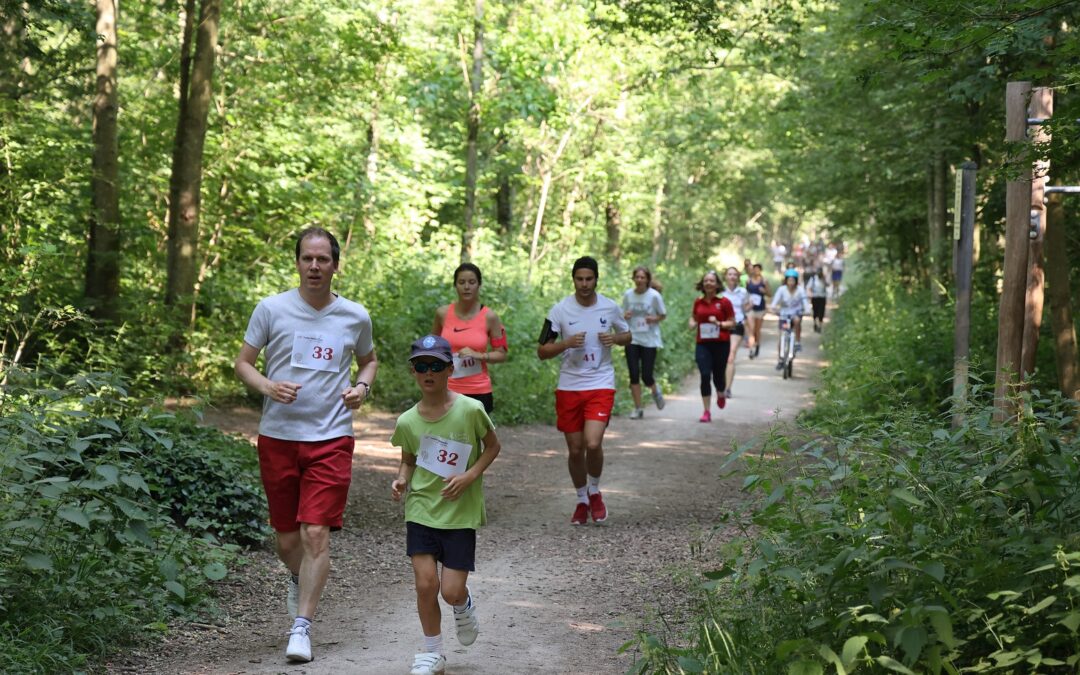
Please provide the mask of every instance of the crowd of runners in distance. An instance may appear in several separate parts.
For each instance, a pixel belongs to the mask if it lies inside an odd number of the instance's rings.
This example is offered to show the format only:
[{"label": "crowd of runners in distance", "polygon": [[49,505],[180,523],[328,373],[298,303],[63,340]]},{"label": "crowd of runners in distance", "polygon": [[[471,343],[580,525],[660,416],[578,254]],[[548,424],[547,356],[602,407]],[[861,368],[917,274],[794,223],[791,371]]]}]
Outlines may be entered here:
[{"label": "crowd of runners in distance", "polygon": [[[299,287],[262,300],[252,313],[234,368],[239,379],[264,397],[258,440],[259,465],[279,557],[288,570],[286,606],[292,619],[285,659],[299,664],[313,660],[310,629],[330,569],[330,532],[341,528],[351,478],[354,437],[352,413],[369,397],[379,366],[374,349],[372,321],[365,308],[332,292],[341,249],[331,232],[310,227],[299,234],[294,247]],[[430,333],[416,338],[408,354],[394,355],[391,361],[406,362],[418,388],[419,402],[400,416],[389,442],[401,450],[400,464],[389,490],[391,499],[404,502],[405,554],[411,559],[423,642],[411,665],[410,675],[443,674],[446,662],[441,633],[441,597],[452,609],[458,643],[469,646],[478,638],[480,622],[467,577],[475,568],[477,529],[486,523],[482,476],[501,450],[491,415],[496,403],[488,367],[508,360],[509,347],[501,318],[481,301],[482,271],[466,262],[455,270],[452,281],[457,300],[435,309]],[[603,524],[611,514],[599,488],[604,465],[603,439],[614,407],[616,380],[611,348],[624,346],[634,407],[629,419],[643,419],[642,383],[660,410],[666,404],[653,370],[662,344],[660,325],[668,316],[660,285],[646,266],[633,269],[631,286],[617,302],[599,293],[598,261],[583,255],[570,268],[573,291],[550,309],[540,329],[536,354],[540,360],[559,359],[559,375],[554,397],[557,429],[563,433],[575,500],[570,525]],[[815,331],[820,329],[828,293],[839,293],[844,258],[837,246],[796,246],[792,262],[785,259],[786,246],[773,245],[774,262],[785,283],[773,293],[759,263],[704,273],[696,285],[701,294],[689,310],[704,409],[700,422],[710,422],[713,387],[720,410],[731,397],[736,358],[744,337],[750,359],[759,355],[762,322],[768,306],[784,316],[802,316],[806,298],[813,306]],[[811,259],[803,284],[797,266]],[[264,352],[264,369],[256,366]]]}]

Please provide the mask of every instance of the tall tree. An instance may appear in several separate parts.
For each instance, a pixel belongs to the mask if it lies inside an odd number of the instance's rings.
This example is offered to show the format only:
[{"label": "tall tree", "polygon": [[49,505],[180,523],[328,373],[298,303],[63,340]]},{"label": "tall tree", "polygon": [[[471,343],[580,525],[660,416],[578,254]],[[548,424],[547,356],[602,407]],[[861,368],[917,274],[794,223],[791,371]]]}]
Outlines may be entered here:
[{"label": "tall tree", "polygon": [[[174,326],[173,345],[185,344],[186,327],[178,319],[189,315],[198,269],[197,256],[201,199],[202,161],[209,109],[212,97],[212,81],[220,18],[221,0],[201,0],[197,26],[193,26],[195,0],[187,0],[185,7],[185,24],[182,42],[178,121],[175,139],[170,187],[166,304],[177,310],[174,314],[179,322]],[[190,53],[192,33],[196,34],[193,58]]]},{"label": "tall tree", "polygon": [[1062,193],[1054,193],[1047,196],[1047,226],[1045,236],[1047,292],[1049,302],[1059,388],[1064,395],[1080,401],[1080,359],[1077,348],[1077,340],[1071,302],[1070,281],[1070,267],[1068,259],[1068,244],[1065,230],[1066,222]]},{"label": "tall tree", "polygon": [[484,38],[483,16],[484,10],[484,0],[475,0],[474,27],[474,36],[472,58],[472,71],[469,79],[470,95],[467,124],[466,159],[464,225],[461,248],[461,261],[467,263],[472,257],[475,229],[476,191],[478,172],[478,154],[477,145],[480,123],[480,96],[483,72]]},{"label": "tall tree", "polygon": [[120,205],[119,201],[118,97],[117,85],[118,51],[117,26],[118,0],[96,0],[98,45],[96,70],[97,78],[93,110],[93,170],[92,181],[93,209],[90,218],[88,255],[86,268],[85,295],[90,305],[91,314],[100,319],[112,320],[116,317],[120,284]]}]

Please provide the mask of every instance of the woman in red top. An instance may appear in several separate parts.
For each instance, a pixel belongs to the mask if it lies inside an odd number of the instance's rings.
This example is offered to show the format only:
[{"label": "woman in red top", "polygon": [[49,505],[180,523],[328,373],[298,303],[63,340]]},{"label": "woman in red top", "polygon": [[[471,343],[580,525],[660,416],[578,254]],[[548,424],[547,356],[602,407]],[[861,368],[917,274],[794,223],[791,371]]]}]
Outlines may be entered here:
[{"label": "woman in red top", "polygon": [[480,269],[472,263],[463,263],[454,272],[454,285],[458,298],[457,302],[439,307],[436,311],[432,333],[444,337],[450,344],[453,351],[454,369],[448,383],[449,389],[481,401],[489,414],[493,409],[492,383],[487,370],[488,364],[505,362],[507,358],[507,343],[504,328],[496,313],[479,302],[479,294],[482,278]]},{"label": "woman in red top", "polygon": [[725,373],[730,347],[730,330],[735,327],[735,312],[729,300],[718,294],[721,282],[716,271],[708,271],[695,286],[704,296],[695,300],[689,326],[696,331],[696,345],[695,358],[701,377],[700,388],[704,410],[699,422],[711,422],[711,397],[710,376],[717,392],[717,404],[722,410],[725,406]]}]

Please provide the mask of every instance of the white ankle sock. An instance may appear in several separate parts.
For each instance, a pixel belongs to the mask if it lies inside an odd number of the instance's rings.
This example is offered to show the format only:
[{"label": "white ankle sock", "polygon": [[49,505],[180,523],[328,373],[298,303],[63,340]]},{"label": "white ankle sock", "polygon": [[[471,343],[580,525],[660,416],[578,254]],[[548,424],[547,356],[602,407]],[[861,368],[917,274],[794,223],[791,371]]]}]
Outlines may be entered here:
[{"label": "white ankle sock", "polygon": [[443,651],[442,640],[441,634],[434,636],[424,636],[424,647],[426,651],[437,654],[442,655]]},{"label": "white ankle sock", "polygon": [[596,494],[600,492],[599,487],[600,476],[593,476],[589,475],[587,478],[587,489],[589,495]]},{"label": "white ankle sock", "polygon": [[588,503],[588,485],[576,488],[577,498],[579,503]]}]

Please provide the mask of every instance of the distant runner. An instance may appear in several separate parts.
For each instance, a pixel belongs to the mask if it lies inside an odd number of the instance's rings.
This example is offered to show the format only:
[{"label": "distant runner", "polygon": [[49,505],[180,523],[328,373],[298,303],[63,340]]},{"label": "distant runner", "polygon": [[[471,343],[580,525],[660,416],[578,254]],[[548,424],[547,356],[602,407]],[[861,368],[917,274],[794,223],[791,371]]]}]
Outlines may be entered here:
[{"label": "distant runner", "polygon": [[726,405],[725,389],[726,383],[725,373],[730,347],[730,332],[735,326],[735,314],[730,301],[719,295],[720,282],[718,274],[713,270],[705,273],[696,285],[696,289],[702,292],[702,297],[695,300],[689,322],[690,328],[695,329],[696,337],[695,358],[701,378],[700,389],[704,411],[699,421],[703,423],[711,422],[711,396],[710,377],[717,393],[717,405],[722,410]]},{"label": "distant runner", "polygon": [[725,373],[725,398],[732,399],[732,385],[735,373],[735,363],[739,347],[745,333],[745,318],[752,305],[751,305],[747,289],[739,285],[739,271],[734,267],[729,267],[725,273],[726,287],[721,295],[730,302],[734,311],[735,325],[731,332],[729,353]]},{"label": "distant runner", "polygon": [[746,285],[751,306],[748,316],[750,323],[747,342],[751,358],[757,357],[760,351],[761,329],[766,310],[766,301],[770,294],[768,281],[764,277],[762,273],[762,265],[754,263],[751,276]]},{"label": "distant runner", "polygon": [[644,413],[641,400],[641,379],[650,390],[658,410],[664,409],[665,404],[664,397],[654,377],[654,366],[658,349],[662,347],[660,324],[666,317],[666,308],[660,292],[654,286],[651,272],[647,267],[639,266],[633,270],[632,276],[635,286],[624,293],[622,303],[625,318],[629,323],[632,335],[632,343],[625,348],[631,391],[635,407],[629,419],[642,419]]}]

